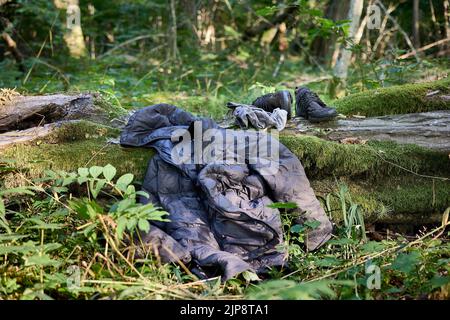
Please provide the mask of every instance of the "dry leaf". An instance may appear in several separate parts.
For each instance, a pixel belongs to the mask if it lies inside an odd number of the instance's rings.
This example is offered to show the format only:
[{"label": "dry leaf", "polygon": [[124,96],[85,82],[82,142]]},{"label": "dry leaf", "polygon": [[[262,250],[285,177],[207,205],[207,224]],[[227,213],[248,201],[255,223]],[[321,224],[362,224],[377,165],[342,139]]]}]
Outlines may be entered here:
[{"label": "dry leaf", "polygon": [[340,140],[340,143],[345,144],[361,144],[363,145],[367,143],[367,140],[365,140],[355,137],[349,137]]}]

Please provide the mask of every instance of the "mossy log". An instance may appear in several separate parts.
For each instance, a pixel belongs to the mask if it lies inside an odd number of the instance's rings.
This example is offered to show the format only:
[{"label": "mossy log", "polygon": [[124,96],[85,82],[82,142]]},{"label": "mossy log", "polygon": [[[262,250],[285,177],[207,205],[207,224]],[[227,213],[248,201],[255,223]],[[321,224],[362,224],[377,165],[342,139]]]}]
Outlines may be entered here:
[{"label": "mossy log", "polygon": [[324,123],[312,123],[297,117],[290,126],[291,131],[314,135],[335,141],[338,141],[349,138],[355,138],[360,141],[365,140],[392,141],[413,144],[433,149],[450,152],[450,110],[394,115],[365,118],[353,118],[339,119]]},{"label": "mossy log", "polygon": [[7,95],[2,92],[1,96],[0,113],[0,132],[5,132],[15,130],[25,129],[65,120],[81,119],[94,121],[100,123],[108,123],[113,117],[125,112],[120,110],[111,106],[104,108],[97,95],[91,94],[78,94],[74,95],[66,94],[60,94],[33,96],[23,96],[19,94],[9,94]]},{"label": "mossy log", "polygon": [[[442,212],[450,205],[450,160],[447,153],[411,144],[401,144],[391,141],[376,141],[370,140],[364,144],[344,144],[310,135],[299,134],[288,130],[280,135],[280,140],[301,160],[317,194],[321,197],[337,192],[342,185],[347,186],[354,202],[360,204],[366,218],[370,222],[421,224],[438,221]],[[134,173],[137,183],[143,178],[148,161],[154,153],[152,149],[124,148],[110,142],[119,136],[120,129],[111,126],[111,119],[126,115],[125,110],[117,110],[94,95],[84,95],[66,96],[56,95],[58,103],[51,102],[53,96],[35,97],[29,99],[14,97],[6,102],[20,101],[18,109],[24,116],[17,117],[17,112],[7,104],[0,107],[3,111],[3,128],[10,131],[0,135],[0,187],[11,187],[28,183],[33,179],[45,175],[45,169],[72,171],[80,167],[111,164],[116,167],[119,173]],[[341,216],[337,199],[333,198],[332,205],[333,214],[338,221]],[[314,132],[328,131],[315,128]],[[81,118],[91,120],[70,120]],[[332,137],[324,135],[328,139]]]},{"label": "mossy log", "polygon": [[361,115],[369,117],[387,115],[426,112],[440,110],[450,110],[450,77],[436,81],[423,83],[417,83],[394,86],[369,90],[359,93],[353,94],[336,100],[331,104],[341,113],[347,115]]},{"label": "mossy log", "polygon": [[[438,222],[440,215],[446,207],[450,205],[450,182],[439,178],[450,178],[450,161],[447,154],[411,145],[401,145],[391,142],[370,142],[365,145],[352,145],[329,141],[312,136],[287,134],[280,137],[281,141],[300,158],[317,194],[322,197],[339,190],[340,185],[346,184],[354,202],[360,204],[368,222],[421,224],[425,223]],[[0,184],[4,187],[10,187],[29,182],[29,180],[44,175],[46,169],[72,171],[80,167],[111,164],[116,167],[119,173],[132,172],[135,176],[138,183],[143,177],[148,161],[154,153],[152,149],[123,148],[108,141],[119,136],[119,129],[86,121],[75,121],[58,126],[47,135],[24,143],[12,144],[0,151],[0,160],[4,165],[0,167]],[[338,221],[341,215],[337,201],[332,201],[333,215]],[[435,178],[424,177],[426,174]]]}]

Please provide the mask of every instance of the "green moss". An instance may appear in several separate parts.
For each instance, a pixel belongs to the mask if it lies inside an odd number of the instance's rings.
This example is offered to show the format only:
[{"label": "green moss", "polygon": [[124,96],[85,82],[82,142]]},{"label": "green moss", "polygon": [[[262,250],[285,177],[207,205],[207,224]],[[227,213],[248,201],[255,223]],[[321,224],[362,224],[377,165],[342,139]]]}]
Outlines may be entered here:
[{"label": "green moss", "polygon": [[5,187],[17,186],[24,183],[24,178],[29,179],[40,177],[46,169],[55,170],[73,171],[81,167],[97,165],[103,166],[109,163],[116,167],[120,174],[132,172],[138,180],[142,179],[146,169],[148,161],[154,153],[152,149],[134,148],[123,148],[118,145],[108,143],[108,138],[117,138],[120,130],[109,127],[92,123],[87,121],[81,121],[63,125],[43,139],[23,144],[16,144],[0,152],[0,159],[14,159],[13,166],[20,170],[20,174],[9,173],[2,177]]},{"label": "green moss", "polygon": [[[119,136],[121,130],[104,125],[88,121],[80,120],[81,121],[76,121],[65,123],[51,133],[40,141],[54,144],[59,143],[63,143],[67,142],[78,141],[101,138],[110,138]],[[39,140],[34,142],[39,144]]]},{"label": "green moss", "polygon": [[413,145],[400,145],[393,142],[370,142],[365,145],[343,144],[336,142],[324,140],[317,137],[304,135],[280,135],[280,141],[294,153],[298,156],[304,166],[307,173],[311,178],[317,178],[333,176],[362,177],[370,179],[393,175],[405,175],[405,169],[422,174],[431,174],[450,177],[449,155]]},{"label": "green moss", "polygon": [[385,115],[424,112],[436,110],[446,110],[450,109],[450,101],[445,101],[436,97],[426,97],[428,92],[439,90],[441,94],[450,94],[450,78],[448,77],[438,81],[425,83],[409,84],[376,89],[350,95],[334,101],[332,103],[340,113],[351,115],[357,114],[367,116],[378,116]]},{"label": "green moss", "polygon": [[[346,178],[334,179],[324,179],[312,181],[312,185],[317,195],[324,198],[328,193],[337,193],[342,185],[347,186],[353,203],[359,204],[366,221],[370,223],[376,222],[389,223],[409,223],[413,224],[430,223],[435,223],[440,221],[442,213],[450,206],[450,181],[442,181],[416,177],[412,176],[406,176],[402,177],[388,177],[379,181],[375,184],[362,180],[353,180]],[[332,215],[335,221],[340,221],[343,219],[339,200],[334,196],[331,201]]]},{"label": "green moss", "polygon": [[107,101],[104,96],[101,95],[97,93],[98,94],[94,94],[94,105],[100,108],[106,113],[108,114],[109,119],[113,119],[124,115],[128,112],[125,109],[118,105],[115,105]]}]

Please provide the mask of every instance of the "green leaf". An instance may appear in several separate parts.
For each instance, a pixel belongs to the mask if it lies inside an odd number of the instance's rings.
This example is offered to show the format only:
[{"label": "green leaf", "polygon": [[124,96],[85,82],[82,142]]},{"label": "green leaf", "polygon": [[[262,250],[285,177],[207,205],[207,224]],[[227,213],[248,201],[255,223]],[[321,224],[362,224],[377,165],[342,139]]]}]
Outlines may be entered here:
[{"label": "green leaf", "polygon": [[3,215],[5,215],[6,211],[4,203],[4,201],[1,197],[0,199],[0,216]]},{"label": "green leaf", "polygon": [[126,225],[128,230],[130,230],[130,231],[134,229],[137,223],[138,222],[136,218],[132,218],[127,221],[127,225]]},{"label": "green leaf", "polygon": [[315,260],[315,264],[318,266],[323,267],[333,267],[338,266],[342,264],[342,261],[332,256],[326,256],[328,257],[323,257],[325,258]]},{"label": "green leaf", "polygon": [[45,252],[48,252],[59,249],[62,245],[59,243],[48,243],[46,244],[38,247],[40,251],[41,250]]},{"label": "green leaf", "polygon": [[403,253],[399,254],[392,264],[391,269],[397,270],[405,273],[408,274],[412,272],[420,262],[420,258],[421,256],[419,252],[417,251],[412,251],[414,252],[407,253]]},{"label": "green leaf", "polygon": [[88,179],[86,176],[81,176],[77,178],[78,185],[79,183],[80,185],[86,182]]},{"label": "green leaf", "polygon": [[150,228],[150,226],[149,222],[145,219],[139,219],[138,224],[138,226],[140,230],[145,232],[149,232]]},{"label": "green leaf", "polygon": [[133,174],[128,173],[123,175],[117,180],[116,185],[116,186],[120,191],[125,192],[127,189],[128,185],[132,182],[134,177]]},{"label": "green leaf", "polygon": [[231,27],[232,26],[225,25],[224,28],[225,35],[230,37],[234,39],[237,39],[241,37],[241,34]]},{"label": "green leaf", "polygon": [[256,273],[249,271],[244,271],[243,273],[242,271],[242,276],[246,281],[247,283],[255,281],[257,281],[261,280]]},{"label": "green leaf", "polygon": [[353,239],[347,238],[340,238],[338,239],[333,239],[328,241],[327,244],[331,244],[340,246],[344,245],[355,244],[358,242]]},{"label": "green leaf", "polygon": [[103,211],[102,207],[93,200],[88,200],[87,198],[83,198],[81,199],[76,199],[70,200],[68,201],[69,207],[75,211],[81,219],[89,220],[89,219],[93,218],[99,213],[101,214]]},{"label": "green leaf", "polygon": [[290,228],[290,231],[293,233],[300,233],[304,231],[306,229],[305,226],[298,224],[295,225]]},{"label": "green leaf", "polygon": [[13,194],[13,193],[22,194],[34,195],[34,192],[33,192],[28,189],[32,189],[29,187],[16,187],[18,188],[14,188],[3,190],[0,191],[0,195]]},{"label": "green leaf", "polygon": [[320,222],[316,220],[311,220],[313,221],[307,221],[303,224],[305,225],[311,229],[315,229],[319,227],[321,223]]},{"label": "green leaf", "polygon": [[256,10],[256,14],[262,16],[268,16],[273,14],[278,10],[276,6],[269,6]]},{"label": "green leaf", "polygon": [[37,254],[29,257],[24,257],[25,262],[25,266],[31,266],[35,265],[42,266],[52,266],[56,267],[60,265],[60,262],[56,260],[52,259],[51,259],[49,255],[45,254],[39,255],[41,254]]},{"label": "green leaf", "polygon": [[91,192],[94,199],[96,199],[99,193],[106,183],[106,180],[104,179],[101,179],[97,180],[90,180],[89,182],[89,186],[90,192]]},{"label": "green leaf", "polygon": [[433,289],[441,287],[449,283],[450,283],[450,276],[441,276],[435,275],[430,281],[431,284]]},{"label": "green leaf", "polygon": [[8,254],[13,253],[17,254],[18,253],[25,253],[30,252],[37,251],[37,246],[36,246],[32,244],[24,244],[26,245],[8,246],[0,246],[0,255]]},{"label": "green leaf", "polygon": [[89,172],[92,177],[97,178],[101,173],[102,175],[103,169],[103,168],[99,166],[94,166],[89,168]]},{"label": "green leaf", "polygon": [[89,170],[86,168],[78,168],[78,175],[81,177],[87,177],[89,174]]},{"label": "green leaf", "polygon": [[116,174],[116,168],[110,164],[107,164],[103,169],[103,176],[108,180],[106,181],[111,181],[114,177]]},{"label": "green leaf", "polygon": [[123,234],[125,230],[127,224],[127,220],[126,217],[121,216],[117,221],[117,224],[116,233],[120,240],[121,239],[123,238]]},{"label": "green leaf", "polygon": [[5,242],[9,242],[21,239],[28,237],[29,237],[29,235],[11,234],[0,234],[0,242],[4,241]]},{"label": "green leaf", "polygon": [[270,208],[283,209],[293,209],[297,208],[297,204],[293,202],[287,202],[283,203],[279,202],[276,202],[274,203],[266,206]]},{"label": "green leaf", "polygon": [[52,187],[52,191],[56,192],[57,193],[63,193],[68,191],[67,187]]},{"label": "green leaf", "polygon": [[63,224],[51,223],[47,223],[43,221],[38,218],[30,218],[26,220],[29,221],[35,224],[35,225],[30,227],[30,229],[45,229],[54,230],[61,229],[65,226]]},{"label": "green leaf", "polygon": [[74,177],[67,177],[63,179],[63,181],[62,186],[66,186],[71,184],[72,183],[76,181],[76,178]]},{"label": "green leaf", "polygon": [[127,189],[126,190],[125,194],[129,197],[135,198],[136,193],[135,186],[133,185],[128,185]]},{"label": "green leaf", "polygon": [[135,205],[135,200],[130,198],[124,198],[126,199],[119,201],[120,202],[116,203],[115,210],[118,212],[122,212],[134,205]]},{"label": "green leaf", "polygon": [[52,243],[46,244],[43,246],[39,246],[32,242],[32,241],[28,241],[22,245],[12,246],[0,246],[0,255],[2,255],[11,253],[15,253],[15,254],[19,253],[36,252],[36,253],[40,251],[47,252],[54,250],[55,250],[61,247],[61,244],[57,243]]},{"label": "green leaf", "polygon": [[375,252],[378,252],[386,248],[386,244],[382,243],[384,242],[373,241],[369,241],[361,246],[361,253],[364,254]]},{"label": "green leaf", "polygon": [[269,280],[257,286],[252,287],[248,292],[247,297],[250,299],[264,300],[269,299],[280,299],[284,300],[288,299],[297,300],[311,300],[324,298],[335,298],[336,296],[335,292],[330,287],[330,285],[334,285],[353,286],[353,281],[337,280],[323,280],[305,283],[298,283],[292,280]]},{"label": "green leaf", "polygon": [[97,225],[98,224],[94,223],[89,225],[85,228],[84,228],[82,232],[85,237],[90,238],[96,238],[96,231]]},{"label": "green leaf", "polygon": [[87,207],[87,212],[90,218],[93,219],[96,217],[99,212],[99,211],[96,210],[97,208],[88,204]]},{"label": "green leaf", "polygon": [[146,198],[147,199],[149,199],[149,194],[147,192],[143,191],[138,191],[134,193],[137,195],[142,196]]}]

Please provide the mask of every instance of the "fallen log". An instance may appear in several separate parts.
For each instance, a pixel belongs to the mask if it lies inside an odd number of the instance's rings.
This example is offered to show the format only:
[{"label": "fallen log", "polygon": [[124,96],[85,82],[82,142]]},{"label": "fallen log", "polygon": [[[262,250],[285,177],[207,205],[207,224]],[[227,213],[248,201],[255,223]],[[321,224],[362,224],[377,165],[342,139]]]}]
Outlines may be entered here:
[{"label": "fallen log", "polygon": [[[289,128],[295,132],[322,137],[334,141],[341,141],[345,143],[347,138],[356,138],[355,143],[363,143],[368,140],[392,141],[404,144],[408,143],[446,152],[450,152],[450,110],[429,112],[365,118],[352,118],[340,119],[325,123],[314,124],[300,118],[295,119]],[[346,141],[351,144],[351,139]]]},{"label": "fallen log", "polygon": [[[450,178],[450,168],[447,154],[415,146],[401,145],[392,142],[386,143],[370,142],[366,145],[356,145],[342,144],[312,136],[283,134],[279,139],[301,160],[318,196],[323,196],[338,191],[341,185],[347,186],[354,202],[360,205],[368,222],[421,224],[425,223],[438,222],[439,215],[450,203],[450,181],[420,177],[400,169],[406,168],[417,173]],[[143,178],[148,161],[154,153],[152,149],[124,148],[109,141],[119,136],[119,129],[86,121],[74,121],[55,126],[44,136],[40,136],[26,142],[10,144],[0,150],[0,187],[15,187],[45,175],[46,170],[76,171],[79,167],[104,166],[109,163],[117,168],[118,174],[133,173],[138,181]],[[332,202],[333,215],[337,221],[342,217],[338,202]],[[4,167],[9,169],[2,171],[2,162]]]},{"label": "fallen log", "polygon": [[0,132],[4,132],[14,130],[26,129],[58,121],[80,119],[90,120],[101,123],[107,123],[111,117],[111,111],[117,112],[118,110],[111,109],[107,110],[95,103],[97,96],[90,94],[79,94],[75,95],[61,94],[34,96],[23,96],[16,93],[12,94],[9,92],[5,91],[1,94],[2,98],[0,102]]},{"label": "fallen log", "polygon": [[48,136],[50,132],[54,130],[57,125],[53,123],[49,123],[51,124],[46,124],[42,126],[30,128],[22,130],[18,130],[10,131],[0,134],[0,149],[5,148],[10,145],[20,143],[31,141]]},{"label": "fallen log", "polygon": [[336,107],[337,111],[348,116],[355,115],[360,115],[368,117],[399,114],[416,113],[443,110],[450,110],[450,101],[448,97],[450,94],[450,77],[448,77],[437,81],[399,85],[368,90],[358,93],[352,94],[329,103]]},{"label": "fallen log", "polygon": [[[413,125],[412,117],[432,127],[437,121],[448,127],[448,118],[440,119],[440,112],[431,114],[405,115],[397,118],[349,119],[337,120],[334,131],[329,128],[332,124],[309,125],[304,122],[293,122],[293,128],[281,133],[280,139],[302,162],[317,194],[324,197],[328,194],[337,192],[342,185],[347,186],[353,200],[361,206],[367,221],[389,223],[423,223],[438,222],[439,214],[450,205],[450,160],[447,153],[441,152],[444,142],[425,141],[428,148],[436,145],[436,150],[415,145],[398,144],[395,139],[385,139],[393,141],[373,141],[381,135],[377,130],[387,129],[390,122],[397,126],[409,128],[409,135],[419,128],[411,129],[406,123]],[[133,173],[138,181],[142,179],[148,163],[154,152],[148,149],[124,148],[110,142],[119,136],[121,130],[111,125],[111,115],[124,114],[91,95],[55,95],[39,97],[18,97],[14,95],[0,107],[2,130],[7,132],[0,133],[0,188],[8,188],[26,184],[31,180],[45,176],[47,170],[74,171],[81,167],[103,166],[109,163],[116,167],[119,174]],[[365,144],[349,144],[332,141],[333,134],[339,135],[345,132],[355,137],[356,132],[368,134],[374,132]],[[338,221],[343,216],[339,211],[339,203],[332,203],[332,213]],[[442,139],[448,136],[448,128],[439,128]],[[35,117],[42,112],[46,115],[43,120]],[[415,134],[427,136],[425,130]],[[306,132],[299,132],[299,123],[301,129],[308,128]],[[315,136],[322,133],[326,139]],[[401,136],[394,132],[389,136]],[[91,120],[68,120],[79,118]],[[343,136],[337,136],[333,138],[339,140]],[[16,103],[17,109],[12,106]]]}]

